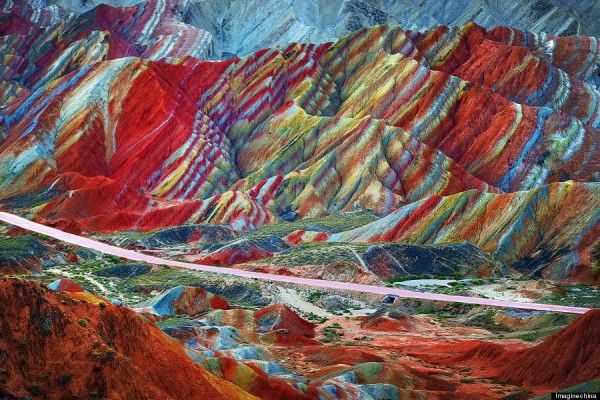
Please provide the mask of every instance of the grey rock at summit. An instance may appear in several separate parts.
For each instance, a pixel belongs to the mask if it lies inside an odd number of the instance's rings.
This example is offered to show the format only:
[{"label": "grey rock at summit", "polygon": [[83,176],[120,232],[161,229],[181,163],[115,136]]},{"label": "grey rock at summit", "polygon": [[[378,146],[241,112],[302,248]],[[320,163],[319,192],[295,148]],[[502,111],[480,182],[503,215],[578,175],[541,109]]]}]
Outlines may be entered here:
[{"label": "grey rock at summit", "polygon": [[[284,45],[294,42],[306,42],[319,43],[334,40],[352,31],[379,24],[399,25],[405,29],[422,30],[439,25],[459,26],[471,21],[488,28],[501,25],[536,32],[544,32],[554,35],[576,35],[600,36],[600,1],[596,0],[300,0],[175,0],[180,3],[178,16],[182,21],[208,31],[214,36],[215,58],[225,58],[244,55],[259,49]],[[125,6],[135,4],[137,0],[35,0],[41,6],[57,5],[71,12],[81,12],[104,2],[114,6]]]}]

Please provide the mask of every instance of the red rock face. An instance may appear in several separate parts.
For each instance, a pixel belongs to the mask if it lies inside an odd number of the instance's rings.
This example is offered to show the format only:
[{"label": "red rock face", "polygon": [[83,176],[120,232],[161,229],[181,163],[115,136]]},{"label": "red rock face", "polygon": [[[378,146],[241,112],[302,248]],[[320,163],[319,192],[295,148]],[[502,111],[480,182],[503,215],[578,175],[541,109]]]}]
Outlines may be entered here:
[{"label": "red rock face", "polygon": [[212,309],[220,309],[227,310],[230,308],[228,302],[224,299],[211,293],[208,293],[205,289],[197,287],[186,287],[184,291],[174,306],[175,315],[176,314],[196,315],[199,311],[204,311]]},{"label": "red rock face", "polygon": [[[310,338],[315,338],[315,326],[311,323],[301,318],[287,306],[283,305],[274,305],[254,312],[254,316],[257,326],[256,332],[260,332],[275,331],[277,341],[285,341],[292,343],[293,339]],[[290,334],[293,338],[289,338]]]},{"label": "red rock face", "polygon": [[422,348],[409,350],[408,354],[437,365],[452,365],[456,368],[464,367],[472,369],[473,376],[482,378],[495,379],[539,393],[555,391],[598,378],[600,374],[600,363],[598,359],[598,334],[600,313],[596,310],[592,310],[580,317],[568,326],[537,345],[533,346],[525,346],[521,344],[514,344],[509,345],[471,340],[444,343],[432,341]]},{"label": "red rock face", "polygon": [[200,287],[184,286],[177,286],[166,291],[157,297],[141,303],[136,306],[138,312],[157,315],[163,317],[168,317],[176,315],[185,315],[190,317],[194,317],[212,310],[230,310],[228,302],[224,299]]},{"label": "red rock face", "polygon": [[2,379],[0,390],[4,395],[18,397],[29,396],[33,393],[51,398],[82,397],[94,392],[100,397],[142,399],[149,398],[180,399],[201,396],[217,399],[254,398],[228,382],[213,376],[190,360],[186,355],[183,346],[167,336],[151,323],[138,316],[129,309],[108,304],[104,307],[71,298],[69,294],[50,291],[33,282],[12,279],[0,282],[0,297],[3,310],[0,316],[0,322],[3,332],[0,342],[0,350],[5,356],[0,367]]},{"label": "red rock face", "polygon": [[271,257],[274,254],[262,248],[255,243],[247,240],[241,240],[227,245],[208,254],[199,256],[194,258],[195,262],[206,265],[230,266],[239,263]]},{"label": "red rock face", "polygon": [[583,315],[573,323],[537,346],[528,349],[517,351],[505,351],[498,355],[494,363],[499,377],[507,382],[526,387],[556,390],[590,380],[597,379],[600,374],[600,346],[598,333],[600,329],[600,311],[594,310]]},{"label": "red rock face", "polygon": [[60,280],[53,282],[51,285],[52,290],[63,292],[69,292],[74,293],[81,292],[85,292],[84,288],[72,281],[67,279],[60,279]]},{"label": "red rock face", "polygon": [[381,316],[371,320],[365,323],[364,328],[379,331],[410,331],[413,327],[412,323],[408,320],[401,320],[385,316]]}]

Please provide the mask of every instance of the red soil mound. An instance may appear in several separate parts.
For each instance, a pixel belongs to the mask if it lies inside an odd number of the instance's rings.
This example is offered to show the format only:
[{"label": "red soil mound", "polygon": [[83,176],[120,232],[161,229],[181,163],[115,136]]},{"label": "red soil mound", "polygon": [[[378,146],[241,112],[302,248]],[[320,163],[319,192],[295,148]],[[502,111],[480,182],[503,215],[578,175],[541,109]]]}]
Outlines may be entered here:
[{"label": "red soil mound", "polygon": [[397,319],[386,316],[381,316],[369,321],[365,323],[364,328],[367,329],[377,331],[385,331],[389,332],[396,331],[409,331],[415,328],[411,320],[405,319]]},{"label": "red soil mound", "polygon": [[200,257],[197,261],[202,264],[225,266],[229,266],[240,263],[271,257],[273,254],[254,243],[248,240],[244,240],[232,245],[225,246],[209,254]]},{"label": "red soil mound", "polygon": [[46,398],[85,398],[94,393],[101,399],[178,399],[201,398],[221,399],[254,398],[235,386],[210,374],[188,358],[182,345],[167,336],[154,325],[128,309],[108,304],[101,306],[73,299],[69,293],[53,292],[36,283],[16,279],[0,280],[0,306],[0,396]]},{"label": "red soil mound", "polygon": [[457,356],[452,359],[458,362],[469,360],[469,361],[494,359],[504,354],[506,351],[503,347],[497,344],[485,342],[470,341],[460,344],[465,347],[465,351]]},{"label": "red soil mound", "polygon": [[272,343],[283,346],[315,345],[322,345],[322,343],[316,340],[299,333],[286,329],[278,329],[261,336],[261,341],[264,343]]},{"label": "red soil mound", "polygon": [[385,331],[389,332],[398,331],[409,331],[415,329],[415,321],[413,317],[405,313],[392,311],[386,314],[382,313],[376,313],[368,317],[363,324],[363,328],[375,331]]},{"label": "red soil mound", "polygon": [[285,305],[278,304],[264,308],[255,312],[254,315],[257,325],[256,332],[260,333],[281,330],[286,330],[307,338],[315,338],[315,325],[301,318],[293,311]]},{"label": "red soil mound", "polygon": [[490,342],[468,341],[437,348],[436,354],[418,355],[423,359],[436,363],[455,363],[474,367],[486,371],[481,373],[481,377],[496,378],[507,383],[537,391],[550,391],[568,387],[600,377],[600,310],[591,310],[568,326],[538,345],[525,348],[511,349]]},{"label": "red soil mound", "polygon": [[600,310],[592,310],[583,315],[570,325],[555,334],[541,344],[527,349],[514,351],[507,351],[495,360],[494,364],[498,366],[498,377],[507,382],[532,388],[557,389],[567,387],[600,377]]},{"label": "red soil mound", "polygon": [[50,288],[56,291],[69,292],[85,292],[85,290],[79,285],[73,281],[72,281],[68,279],[60,279],[50,285]]}]

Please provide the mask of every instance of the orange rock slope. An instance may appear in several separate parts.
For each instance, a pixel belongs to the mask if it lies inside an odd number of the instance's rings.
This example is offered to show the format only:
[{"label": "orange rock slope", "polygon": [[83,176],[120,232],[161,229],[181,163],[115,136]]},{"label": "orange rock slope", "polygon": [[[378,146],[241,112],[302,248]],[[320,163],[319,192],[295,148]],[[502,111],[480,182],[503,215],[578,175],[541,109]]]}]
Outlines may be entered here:
[{"label": "orange rock slope", "polygon": [[410,354],[436,364],[449,364],[466,367],[473,369],[473,375],[482,378],[492,378],[540,393],[559,390],[600,377],[599,339],[600,325],[600,310],[592,310],[583,315],[569,325],[537,345],[525,347],[519,344],[517,349],[505,345],[486,342],[468,340],[456,343],[430,344],[426,350],[412,350]]},{"label": "orange rock slope", "polygon": [[27,280],[5,279],[0,282],[0,374],[0,395],[16,397],[55,398],[86,398],[91,395],[107,399],[182,399],[191,398],[232,399],[249,399],[253,397],[235,386],[212,375],[188,358],[182,345],[164,334],[153,324],[126,308],[103,303],[95,304],[75,299],[67,293],[57,293]]},{"label": "orange rock slope", "polygon": [[504,381],[521,386],[557,390],[600,377],[600,310],[594,310],[585,314],[567,327],[535,347],[518,351],[507,350],[494,359],[493,364],[497,371],[497,376]]}]

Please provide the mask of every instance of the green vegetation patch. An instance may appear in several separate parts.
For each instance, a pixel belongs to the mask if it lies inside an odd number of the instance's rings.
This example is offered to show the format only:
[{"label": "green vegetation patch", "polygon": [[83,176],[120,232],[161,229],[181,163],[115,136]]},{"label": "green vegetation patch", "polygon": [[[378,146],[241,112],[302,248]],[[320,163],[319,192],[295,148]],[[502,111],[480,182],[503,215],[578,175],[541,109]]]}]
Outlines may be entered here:
[{"label": "green vegetation patch", "polygon": [[40,258],[45,256],[47,254],[47,250],[41,241],[30,235],[14,236],[2,235],[0,238],[0,262],[21,261],[34,257]]},{"label": "green vegetation patch", "polygon": [[539,302],[544,303],[573,306],[591,308],[600,308],[600,287],[591,285],[577,284],[558,284],[559,291],[548,296],[543,297]]},{"label": "green vegetation patch", "polygon": [[363,211],[349,212],[332,215],[322,218],[306,218],[291,222],[282,222],[261,226],[245,236],[252,240],[268,238],[269,236],[283,237],[297,230],[303,230],[324,231],[332,233],[337,233],[357,228],[368,224],[378,219],[375,215]]},{"label": "green vegetation patch", "polygon": [[361,261],[357,256],[362,254],[366,248],[372,246],[372,244],[351,243],[353,244],[329,242],[321,242],[317,243],[303,243],[291,249],[289,253],[282,253],[271,258],[263,259],[257,262],[288,267],[293,267],[305,265],[327,265],[338,262],[348,262],[359,265]]}]

